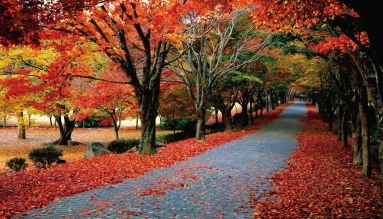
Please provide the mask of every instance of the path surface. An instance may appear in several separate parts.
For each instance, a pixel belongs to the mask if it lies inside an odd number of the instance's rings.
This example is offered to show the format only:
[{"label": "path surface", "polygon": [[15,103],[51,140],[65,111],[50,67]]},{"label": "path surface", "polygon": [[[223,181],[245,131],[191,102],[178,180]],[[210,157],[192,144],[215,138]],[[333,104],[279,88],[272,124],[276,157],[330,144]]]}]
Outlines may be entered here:
[{"label": "path surface", "polygon": [[[292,153],[298,144],[293,136],[303,130],[303,125],[298,119],[306,116],[306,110],[304,102],[296,102],[285,109],[278,119],[260,129],[257,133],[247,136],[242,139],[225,144],[220,147],[210,150],[200,155],[178,163],[168,168],[155,169],[143,176],[135,179],[128,179],[118,184],[110,184],[97,189],[62,198],[42,209],[37,209],[26,212],[31,215],[23,218],[194,218],[251,218],[254,211],[251,197],[258,197],[261,193],[274,188],[268,183],[268,178],[273,175],[275,171],[285,168],[285,161]],[[13,217],[18,218],[20,214]]]}]

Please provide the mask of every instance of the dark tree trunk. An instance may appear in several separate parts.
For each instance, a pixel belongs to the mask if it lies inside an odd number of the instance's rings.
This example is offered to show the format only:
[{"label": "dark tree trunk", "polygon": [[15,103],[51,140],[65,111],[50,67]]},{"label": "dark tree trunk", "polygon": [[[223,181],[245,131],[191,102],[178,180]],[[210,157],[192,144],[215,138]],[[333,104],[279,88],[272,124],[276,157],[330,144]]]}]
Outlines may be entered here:
[{"label": "dark tree trunk", "polygon": [[23,113],[22,111],[18,113],[18,139],[26,139],[26,133],[24,121]]},{"label": "dark tree trunk", "polygon": [[205,107],[203,107],[197,111],[197,117],[196,134],[196,140],[200,141],[204,141],[205,139],[205,121],[206,111]]},{"label": "dark tree trunk", "polygon": [[258,104],[256,103],[254,104],[255,118],[253,119],[257,119],[258,117],[258,109],[259,111]]},{"label": "dark tree trunk", "polygon": [[115,135],[115,139],[118,140],[119,140],[119,129],[120,127],[115,117],[113,115],[112,117],[113,123]]},{"label": "dark tree trunk", "polygon": [[352,130],[352,140],[353,158],[353,164],[356,165],[362,165],[362,148],[361,141],[362,143],[361,134],[361,129],[360,116],[358,112],[357,114],[353,120],[352,125],[353,123]]},{"label": "dark tree trunk", "polygon": [[159,94],[159,76],[158,79],[158,86],[152,90],[146,89],[144,94],[142,95],[142,99],[140,103],[140,109],[141,131],[141,142],[140,147],[139,154],[143,155],[147,155],[156,154],[156,119],[159,106],[159,102],[158,98]]},{"label": "dark tree trunk", "polygon": [[241,114],[242,116],[242,125],[243,127],[248,126],[248,111],[247,107],[248,103],[247,101],[244,101],[241,106],[242,110]]},{"label": "dark tree trunk", "polygon": [[366,177],[371,177],[372,169],[371,170],[370,149],[370,141],[369,128],[367,116],[366,111],[367,113],[367,93],[363,92],[361,100],[358,104],[359,104],[359,109],[361,121],[361,127],[362,147],[362,175]]},{"label": "dark tree trunk", "polygon": [[[367,65],[367,61],[363,59],[355,53],[350,52],[349,54],[351,58],[355,65],[352,73],[358,77],[360,83],[359,87],[363,87],[363,91],[361,94],[362,97],[366,99],[366,103],[361,107],[365,110],[364,112],[366,115],[368,106],[367,105],[367,92],[371,98],[375,106],[375,113],[377,120],[379,149],[379,161],[381,172],[381,181],[383,185],[383,127],[383,122],[382,118],[383,118],[382,96],[377,79],[377,72],[373,72]],[[370,170],[371,166],[364,167],[365,164],[363,163],[363,175],[371,175]],[[364,163],[364,159],[370,159],[367,151],[363,151],[362,154],[363,161]],[[369,134],[368,124],[366,120],[365,128],[368,134]],[[362,133],[363,131],[363,119],[362,121]],[[361,150],[367,150],[367,148],[363,149],[363,145]],[[363,136],[362,138],[362,146],[363,144]],[[370,147],[369,146],[364,147]]]},{"label": "dark tree trunk", "polygon": [[215,123],[218,124],[219,123],[218,118],[218,113],[219,111],[215,106],[214,110],[215,108]]},{"label": "dark tree trunk", "polygon": [[348,115],[347,111],[346,106],[345,106],[343,111],[341,125],[341,137],[342,145],[346,147],[348,147],[348,118],[347,114]]},{"label": "dark tree trunk", "polygon": [[60,135],[60,137],[55,143],[59,145],[66,145],[71,144],[72,140],[71,136],[73,131],[75,127],[75,120],[70,120],[69,116],[65,115],[67,116],[63,116],[64,122],[63,124],[61,117],[62,116],[55,116],[55,119],[59,127]]},{"label": "dark tree trunk", "polygon": [[231,116],[231,109],[233,108],[228,108],[230,109],[225,109],[224,112],[222,119],[222,123],[224,124],[225,130],[226,131],[232,131],[233,128]]},{"label": "dark tree trunk", "polygon": [[343,146],[346,147],[348,146],[348,140],[347,142],[348,136],[347,125],[348,121],[347,110],[347,106],[348,105],[344,104],[339,107],[338,124],[338,140],[341,141]]}]

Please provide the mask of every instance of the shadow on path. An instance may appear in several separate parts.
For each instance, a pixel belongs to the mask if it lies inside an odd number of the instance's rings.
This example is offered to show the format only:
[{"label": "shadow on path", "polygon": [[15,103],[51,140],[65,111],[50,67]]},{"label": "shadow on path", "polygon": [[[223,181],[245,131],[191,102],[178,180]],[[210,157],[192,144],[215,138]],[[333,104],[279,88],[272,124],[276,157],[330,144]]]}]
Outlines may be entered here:
[{"label": "shadow on path", "polygon": [[[264,192],[273,188],[268,181],[275,171],[285,168],[285,161],[292,153],[297,145],[294,135],[302,131],[304,125],[299,122],[299,118],[306,117],[306,111],[305,102],[296,102],[285,109],[277,120],[262,127],[259,131],[240,140],[230,142],[167,168],[154,169],[143,176],[135,179],[128,179],[118,184],[110,184],[97,189],[62,198],[42,209],[37,209],[26,212],[30,215],[23,218],[194,218],[251,218],[255,208],[251,202],[252,197],[257,197]],[[21,215],[15,215],[15,219]]]}]

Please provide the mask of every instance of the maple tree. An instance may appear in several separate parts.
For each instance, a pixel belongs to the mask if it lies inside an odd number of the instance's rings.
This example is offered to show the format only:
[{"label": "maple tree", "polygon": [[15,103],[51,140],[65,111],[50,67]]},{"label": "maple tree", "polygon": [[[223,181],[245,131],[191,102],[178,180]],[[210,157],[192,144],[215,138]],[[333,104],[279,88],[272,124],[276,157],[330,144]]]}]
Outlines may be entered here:
[{"label": "maple tree", "polygon": [[155,140],[155,120],[157,116],[159,103],[158,99],[160,88],[160,80],[162,71],[166,63],[166,58],[170,48],[170,44],[167,40],[169,34],[173,34],[178,25],[178,19],[162,19],[164,13],[176,9],[178,2],[169,2],[165,4],[161,1],[152,1],[149,3],[142,1],[127,1],[118,3],[110,3],[106,2],[100,6],[92,8],[91,12],[84,12],[81,17],[65,20],[54,27],[57,30],[65,30],[59,34],[71,33],[91,41],[97,45],[99,51],[103,51],[111,60],[118,64],[124,73],[129,79],[126,83],[131,84],[134,88],[135,97],[138,102],[142,134],[141,141],[140,154],[151,154],[156,153]]},{"label": "maple tree", "polygon": [[1,79],[1,86],[4,93],[4,102],[7,106],[7,111],[12,112],[18,119],[18,138],[22,139],[26,139],[24,113],[28,108],[33,109],[27,102],[34,100],[39,100],[40,96],[36,93],[35,85],[38,83],[41,73],[41,69],[36,68],[34,71],[28,67],[33,66],[45,65],[45,61],[49,63],[50,59],[46,57],[51,54],[51,50],[46,50],[38,54],[33,48],[24,46],[25,47],[13,47],[8,49],[8,51],[2,50],[2,56],[3,58],[0,65],[0,68],[4,69],[4,73]]},{"label": "maple tree", "polygon": [[[134,100],[133,89],[125,84],[126,78],[123,78],[124,75],[116,69],[111,69],[109,73],[101,76],[99,81],[93,82],[88,82],[85,89],[78,98],[75,104],[75,108],[80,108],[81,112],[77,113],[75,116],[78,121],[81,121],[90,116],[95,115],[104,116],[101,120],[101,124],[108,125],[112,122],[115,133],[115,138],[119,140],[119,129],[120,129],[122,120],[137,114],[137,107]],[[112,82],[105,77],[111,77]],[[106,81],[101,80],[104,76]]]},{"label": "maple tree", "polygon": [[[341,31],[347,38],[340,36],[327,37],[328,41],[334,46],[343,45],[342,53],[347,51],[343,50],[350,45],[354,47],[352,50],[358,48],[359,54],[350,54],[356,65],[362,75],[362,79],[368,86],[368,91],[373,101],[375,108],[375,114],[378,128],[377,131],[379,146],[379,157],[381,170],[383,170],[383,136],[382,121],[383,113],[382,106],[383,101],[379,85],[383,84],[383,44],[381,40],[382,34],[377,29],[374,24],[377,20],[382,20],[382,15],[378,8],[377,2],[373,1],[364,2],[353,0],[340,0],[318,1],[314,2],[310,1],[263,1],[258,1],[261,9],[256,11],[257,19],[263,20],[257,23],[263,25],[275,30],[282,31],[288,33],[295,33],[301,31],[305,28],[310,30],[305,33],[310,33],[313,29],[308,29],[318,24],[323,26],[327,25],[333,27],[337,31]],[[361,53],[368,58],[367,62],[359,62],[358,60],[363,59]],[[364,70],[360,71],[367,64],[369,67],[369,71]],[[345,41],[352,41],[352,43],[344,44]],[[377,80],[367,80],[371,77]],[[383,183],[383,173],[381,177]]]},{"label": "maple tree", "polygon": [[[379,96],[376,92],[377,88],[376,84],[367,79],[371,73],[365,68],[369,63],[357,61],[362,57],[356,58],[355,54],[359,54],[368,43],[365,34],[358,32],[360,29],[350,27],[348,34],[352,33],[359,37],[357,42],[351,39],[350,35],[341,34],[345,31],[344,26],[341,32],[339,28],[338,19],[333,21],[329,21],[327,26],[312,26],[316,23],[310,23],[312,28],[309,33],[304,31],[300,35],[296,32],[287,36],[295,40],[295,42],[299,41],[300,47],[290,44],[287,47],[290,51],[304,54],[308,57],[316,57],[316,59],[324,59],[326,64],[321,67],[315,65],[317,69],[323,69],[324,73],[318,74],[314,72],[302,77],[296,82],[314,78],[314,75],[318,75],[321,80],[321,87],[319,91],[319,99],[318,103],[321,114],[329,125],[329,129],[332,129],[335,112],[339,111],[338,121],[339,125],[339,133],[343,133],[340,137],[346,146],[347,139],[344,124],[347,111],[342,110],[347,106],[350,109],[355,130],[356,132],[361,124],[365,125],[357,133],[353,133],[353,136],[358,136],[363,140],[359,141],[354,137],[355,144],[353,143],[356,152],[355,156],[360,156],[359,151],[363,151],[360,159],[363,166],[363,175],[369,177],[371,171],[369,153],[369,138],[367,118],[364,112],[367,112],[367,97],[365,93],[366,89],[363,84],[368,84],[367,89],[377,109],[380,108]],[[345,77],[347,70],[349,75],[353,75],[351,80],[343,82],[343,80],[350,76]],[[357,95],[357,106],[358,110],[356,110],[352,100]],[[358,89],[358,93],[349,93],[346,89]],[[350,63],[349,59],[344,56],[351,57],[354,63]],[[345,84],[355,86],[352,88],[346,88]],[[359,158],[353,157],[357,164]],[[350,21],[349,25],[354,24]],[[362,123],[357,124],[358,120]],[[342,106],[339,104],[346,103]]]},{"label": "maple tree", "polygon": [[[173,64],[174,71],[180,78],[187,87],[190,96],[194,103],[197,121],[196,136],[196,140],[204,140],[205,132],[206,104],[212,89],[216,82],[222,77],[248,63],[250,63],[260,58],[263,54],[269,38],[269,36],[256,35],[247,16],[254,10],[254,6],[239,7],[227,13],[223,10],[224,6],[219,5],[213,11],[203,16],[192,11],[184,15],[183,22],[185,30],[180,50],[180,54],[186,51],[182,57]],[[246,55],[246,60],[239,57]]]},{"label": "maple tree", "polygon": [[[15,70],[10,77],[6,77],[1,80],[2,85],[6,88],[6,96],[20,101],[23,105],[21,112],[28,106],[32,107],[48,114],[54,115],[56,121],[59,127],[60,137],[57,141],[58,144],[67,144],[71,139],[71,135],[75,125],[75,121],[72,116],[76,110],[73,106],[77,95],[79,95],[85,79],[74,79],[71,74],[75,73],[80,77],[87,78],[90,72],[99,69],[98,65],[95,61],[95,53],[89,53],[89,48],[87,44],[77,44],[75,38],[67,38],[66,42],[54,41],[46,41],[44,46],[48,47],[40,50],[30,49],[26,47],[21,50],[16,50],[8,49],[10,59],[4,61],[6,66],[10,64],[15,65]],[[24,125],[20,122],[20,126],[23,130]],[[19,63],[17,66],[15,60]]]},{"label": "maple tree", "polygon": [[174,121],[178,119],[187,118],[191,119],[195,118],[193,104],[188,95],[186,88],[181,84],[177,82],[166,82],[161,84],[160,104],[159,111],[159,115],[163,118],[170,119]]},{"label": "maple tree", "polygon": [[[232,110],[236,104],[239,87],[235,86],[231,78],[233,74],[229,74],[223,77],[213,86],[210,97],[210,100],[215,108],[221,112],[222,116],[222,124],[224,125],[225,131],[231,131],[233,127],[232,116]],[[217,118],[215,123],[218,123]]]},{"label": "maple tree", "polygon": [[61,19],[77,15],[78,12],[91,7],[103,1],[101,0],[61,0],[57,1],[51,0],[2,0],[0,3],[0,22],[2,25],[0,29],[0,45],[9,46],[16,44],[22,44],[39,45],[41,38],[38,31],[42,28],[43,25],[54,23]]},{"label": "maple tree", "polygon": [[[340,34],[338,37],[330,36],[326,38],[317,45],[311,47],[322,54],[326,54],[326,58],[330,60],[333,64],[327,69],[328,73],[320,76],[323,85],[321,93],[322,97],[319,99],[320,111],[323,116],[325,116],[329,124],[329,129],[332,128],[333,119],[336,110],[339,111],[338,122],[338,126],[341,127],[339,131],[344,145],[346,145],[347,139],[345,131],[345,124],[346,109],[350,110],[351,119],[353,126],[353,135],[354,161],[355,165],[362,164],[362,176],[371,177],[370,140],[370,122],[368,116],[368,106],[369,100],[368,96],[373,97],[372,99],[378,110],[380,107],[380,102],[375,90],[377,89],[377,84],[369,82],[371,71],[366,68],[368,61],[356,55],[361,51],[360,46],[356,46],[351,40]],[[340,104],[343,102],[343,106]]]},{"label": "maple tree", "polygon": [[260,91],[263,82],[261,78],[258,77],[258,75],[261,75],[265,69],[261,62],[257,62],[250,66],[243,66],[245,67],[240,69],[245,72],[245,74],[241,73],[234,78],[240,81],[236,81],[239,82],[238,87],[239,87],[238,102],[241,106],[242,111],[241,112],[242,126],[248,126],[248,118],[249,118],[248,114],[252,115],[254,96]]}]

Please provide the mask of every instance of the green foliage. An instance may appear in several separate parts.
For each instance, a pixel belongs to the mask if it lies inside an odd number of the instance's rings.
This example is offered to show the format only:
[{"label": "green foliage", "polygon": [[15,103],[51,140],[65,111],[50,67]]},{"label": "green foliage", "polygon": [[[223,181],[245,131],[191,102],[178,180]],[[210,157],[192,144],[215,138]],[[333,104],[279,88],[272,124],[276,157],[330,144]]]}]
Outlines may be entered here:
[{"label": "green foliage", "polygon": [[161,121],[162,129],[167,130],[182,130],[195,131],[196,127],[196,120],[190,119],[184,119],[186,118],[178,119],[175,120],[171,119],[163,118]]},{"label": "green foliage", "polygon": [[58,162],[63,154],[61,149],[57,147],[56,148],[53,144],[49,144],[49,145],[38,148],[33,149],[30,151],[28,156],[32,161],[35,167],[40,168],[48,168],[52,166]]},{"label": "green foliage", "polygon": [[221,132],[225,130],[225,124],[221,123],[214,123],[206,125],[205,130],[206,128],[206,132],[208,129],[210,134],[211,133]]},{"label": "green foliage", "polygon": [[19,170],[23,170],[28,166],[26,162],[26,158],[16,157],[14,158],[9,159],[6,163],[7,167],[8,167],[12,170],[16,172],[21,171]]},{"label": "green foliage", "polygon": [[172,134],[167,134],[158,136],[157,139],[158,141],[163,142],[166,144],[168,143],[175,142],[189,138],[195,137],[195,131],[191,132],[187,131],[181,131],[183,132],[179,132]]},{"label": "green foliage", "polygon": [[138,139],[121,139],[119,140],[115,140],[109,143],[107,147],[108,150],[118,154],[127,152],[129,150],[134,147],[139,145],[139,143],[140,143]]},{"label": "green foliage", "polygon": [[100,120],[100,117],[96,116],[92,116],[85,119],[86,120],[79,122],[78,120],[76,123],[77,126],[82,127],[88,128],[89,127],[102,127]]}]

